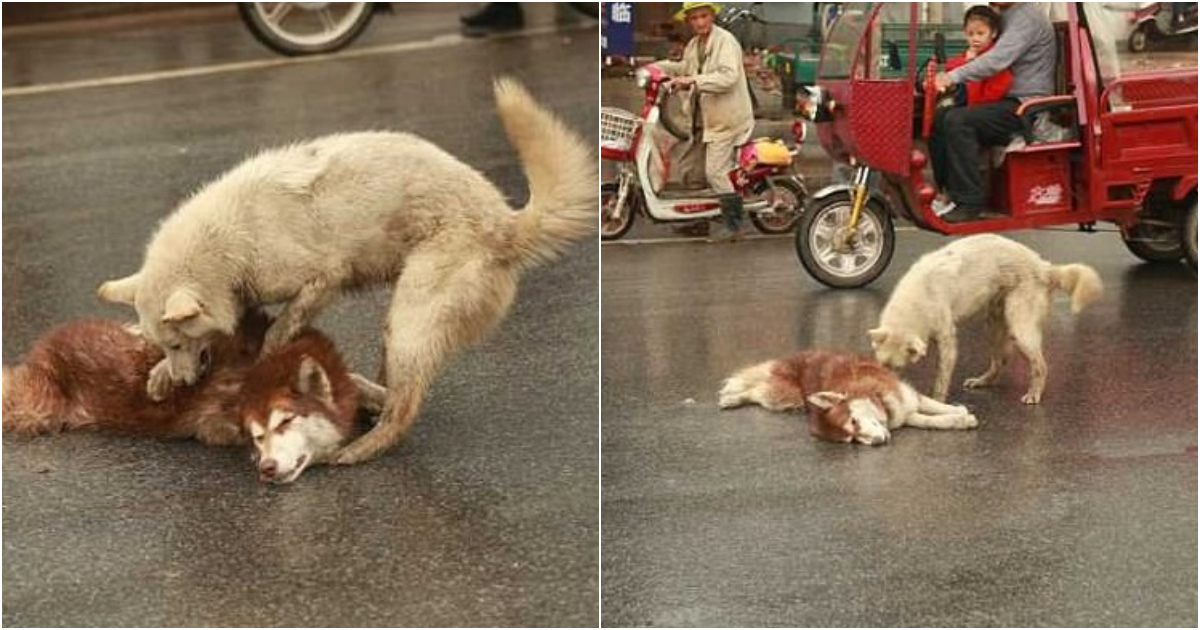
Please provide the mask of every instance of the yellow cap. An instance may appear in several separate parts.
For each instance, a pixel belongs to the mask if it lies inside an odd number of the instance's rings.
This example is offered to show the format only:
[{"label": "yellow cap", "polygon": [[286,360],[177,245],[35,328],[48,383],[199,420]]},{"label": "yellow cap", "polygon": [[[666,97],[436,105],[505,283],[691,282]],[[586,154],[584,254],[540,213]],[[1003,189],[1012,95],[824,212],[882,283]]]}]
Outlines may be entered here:
[{"label": "yellow cap", "polygon": [[721,10],[721,5],[713,2],[684,2],[682,8],[674,16],[675,21],[685,21],[688,13],[689,12],[695,9],[707,7],[711,9],[714,13],[719,13]]}]

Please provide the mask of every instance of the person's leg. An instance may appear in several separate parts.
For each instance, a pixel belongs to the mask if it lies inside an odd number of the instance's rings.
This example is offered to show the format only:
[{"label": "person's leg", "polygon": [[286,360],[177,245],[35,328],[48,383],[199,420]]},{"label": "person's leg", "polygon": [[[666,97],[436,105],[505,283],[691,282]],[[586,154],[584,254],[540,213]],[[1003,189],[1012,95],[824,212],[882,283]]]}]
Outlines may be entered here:
[{"label": "person's leg", "polygon": [[1020,120],[1015,114],[1018,103],[1010,99],[998,102],[953,109],[946,114],[945,121],[946,134],[947,184],[950,195],[957,207],[945,217],[952,222],[975,219],[986,204],[983,176],[979,167],[979,147],[1006,144],[1021,128]]},{"label": "person's leg", "polygon": [[944,191],[947,184],[947,174],[946,125],[945,120],[946,114],[954,108],[939,108],[935,110],[931,134],[928,141],[929,155],[933,171],[935,184],[939,191]]},{"label": "person's leg", "polygon": [[467,15],[459,16],[463,26],[463,34],[469,37],[480,37],[494,32],[518,29],[522,27],[524,23],[522,8],[519,3],[487,3],[475,12]]},{"label": "person's leg", "polygon": [[714,240],[737,240],[741,238],[744,213],[742,198],[737,194],[728,176],[736,167],[735,154],[735,142],[731,139],[706,142],[706,175],[710,188],[720,195],[721,203],[721,210],[725,223],[726,231],[718,235]]}]

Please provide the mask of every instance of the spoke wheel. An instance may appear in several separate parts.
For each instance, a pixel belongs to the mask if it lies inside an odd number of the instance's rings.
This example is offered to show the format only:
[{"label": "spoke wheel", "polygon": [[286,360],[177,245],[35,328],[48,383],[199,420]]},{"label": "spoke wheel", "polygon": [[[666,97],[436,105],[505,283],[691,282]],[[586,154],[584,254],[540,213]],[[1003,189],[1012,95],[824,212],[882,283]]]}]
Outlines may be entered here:
[{"label": "spoke wheel", "polygon": [[291,56],[325,53],[338,50],[348,45],[361,34],[372,18],[372,3],[303,2],[297,3],[255,3],[238,3],[239,10],[246,24],[259,41],[276,52]]},{"label": "spoke wheel", "polygon": [[631,195],[626,200],[619,217],[614,217],[619,189],[615,182],[607,182],[601,185],[601,197],[600,232],[602,240],[617,240],[626,234],[631,228],[634,222],[634,203]]},{"label": "spoke wheel", "polygon": [[797,226],[795,247],[801,263],[812,277],[825,285],[836,288],[854,288],[867,285],[879,276],[887,267],[894,252],[895,238],[891,217],[875,203],[868,201],[861,212],[857,228],[852,234],[847,230],[853,204],[847,194],[821,206],[803,213]]},{"label": "spoke wheel", "polygon": [[771,182],[772,185],[764,189],[763,196],[775,206],[774,211],[769,213],[751,213],[750,220],[758,230],[767,234],[785,234],[791,232],[798,222],[803,211],[806,195],[806,191],[794,181],[790,179],[779,179]]}]

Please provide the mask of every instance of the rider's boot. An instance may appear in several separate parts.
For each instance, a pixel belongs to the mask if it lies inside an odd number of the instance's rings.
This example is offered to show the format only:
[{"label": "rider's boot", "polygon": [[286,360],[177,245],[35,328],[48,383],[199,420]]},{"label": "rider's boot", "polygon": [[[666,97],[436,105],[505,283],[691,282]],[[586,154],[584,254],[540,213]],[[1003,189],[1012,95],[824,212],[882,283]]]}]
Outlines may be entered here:
[{"label": "rider's boot", "polygon": [[519,29],[524,26],[524,18],[522,9],[519,3],[498,3],[489,3],[474,13],[460,17],[463,27],[463,34],[469,37],[480,37],[491,33]]},{"label": "rider's boot", "polygon": [[744,205],[741,196],[736,194],[730,194],[720,197],[722,215],[725,223],[724,227],[711,237],[707,242],[734,242],[742,239],[744,235],[744,230],[743,226],[745,219]]}]

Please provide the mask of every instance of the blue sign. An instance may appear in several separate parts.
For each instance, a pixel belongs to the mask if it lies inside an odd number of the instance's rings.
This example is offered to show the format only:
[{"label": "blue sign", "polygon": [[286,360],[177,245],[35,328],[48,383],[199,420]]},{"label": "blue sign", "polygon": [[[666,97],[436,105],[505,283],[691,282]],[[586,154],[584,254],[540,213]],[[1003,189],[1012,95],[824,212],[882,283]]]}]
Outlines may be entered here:
[{"label": "blue sign", "polygon": [[606,56],[633,56],[634,52],[633,8],[633,2],[603,2],[603,13],[601,35],[601,44],[602,54]]}]

